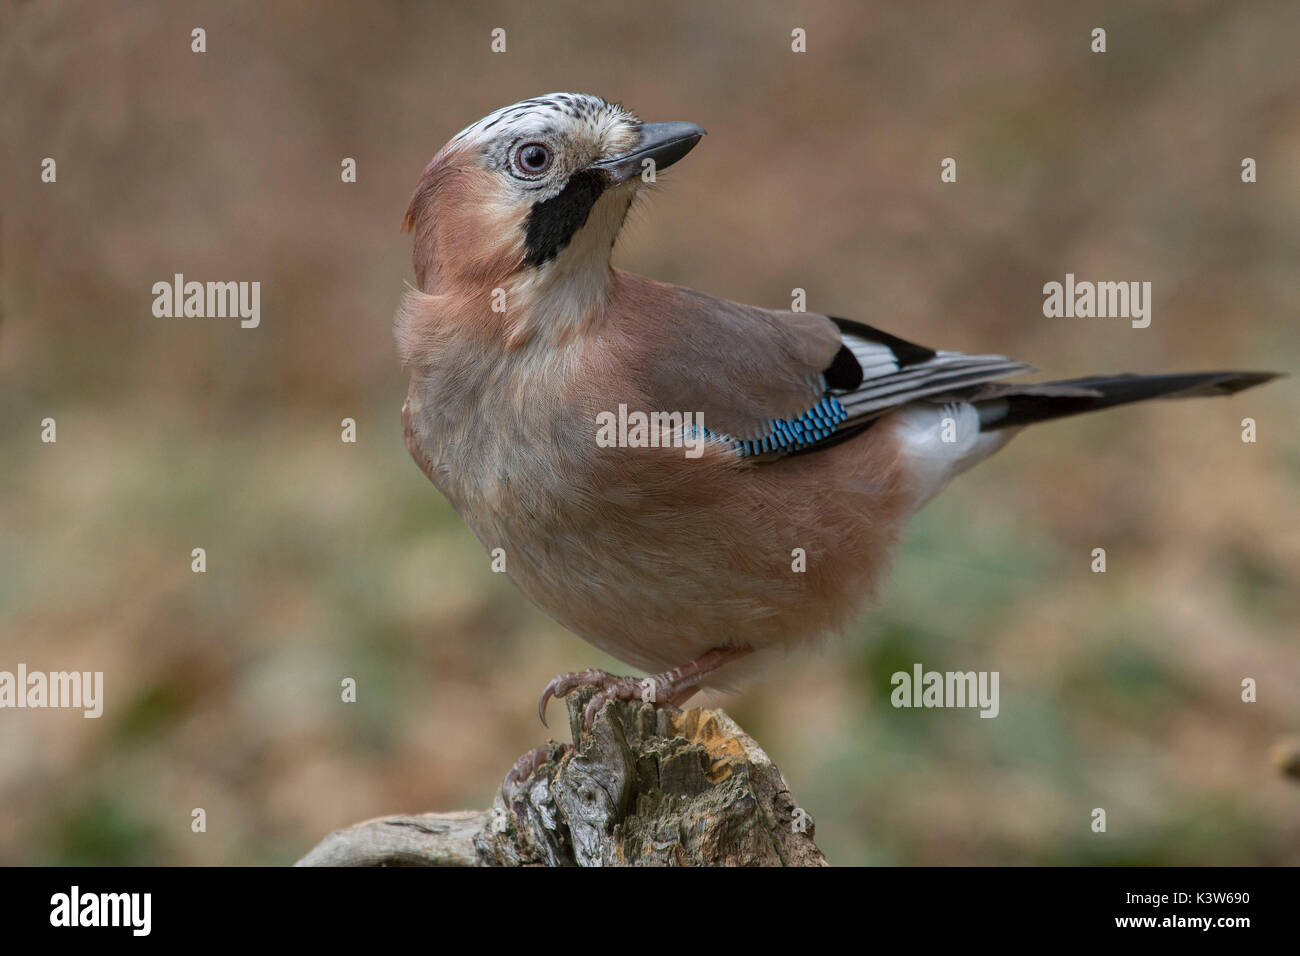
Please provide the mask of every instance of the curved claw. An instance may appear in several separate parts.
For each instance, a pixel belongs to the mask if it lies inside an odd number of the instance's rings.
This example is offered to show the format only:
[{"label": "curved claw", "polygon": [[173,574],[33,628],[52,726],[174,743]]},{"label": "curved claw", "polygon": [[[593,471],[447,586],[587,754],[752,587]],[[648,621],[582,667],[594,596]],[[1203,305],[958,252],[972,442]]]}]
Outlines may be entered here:
[{"label": "curved claw", "polygon": [[503,794],[507,794],[512,786],[516,785],[526,780],[533,775],[549,756],[549,749],[546,745],[542,745],[520,756],[505,776],[502,787]]},{"label": "curved claw", "polygon": [[505,776],[500,791],[501,798],[520,820],[524,820],[526,816],[526,807],[529,801],[527,784],[540,769],[553,759],[557,761],[574,749],[570,743],[559,744],[549,743],[535,748],[520,756]]},{"label": "curved claw", "polygon": [[597,714],[614,695],[608,690],[602,690],[591,698],[584,709],[583,717],[584,727],[589,730],[593,727]]},{"label": "curved claw", "polygon": [[595,669],[589,669],[581,672],[564,673],[557,675],[546,685],[539,700],[538,709],[539,717],[544,726],[549,727],[545,715],[548,702],[554,697],[563,698],[576,688],[585,684],[593,684],[604,686],[607,682],[616,678],[607,672]]},{"label": "curved claw", "polygon": [[616,677],[604,684],[601,688],[588,702],[583,713],[583,726],[589,730],[594,726],[596,717],[606,704],[620,700],[635,701],[641,697],[643,680],[632,677]]},{"label": "curved claw", "polygon": [[549,701],[555,694],[556,683],[559,677],[552,679],[545,687],[540,697],[538,705],[538,711],[539,717],[543,725],[549,728],[549,725],[546,719],[546,708]]},{"label": "curved claw", "polygon": [[614,675],[602,670],[594,669],[557,675],[546,686],[539,700],[539,717],[546,726],[545,708],[552,697],[564,697],[581,685],[595,685],[598,691],[588,702],[583,711],[583,726],[590,730],[600,709],[612,700],[646,700],[642,693],[648,691],[648,702],[657,707],[675,708],[687,700],[699,687],[704,677],[733,660],[751,653],[754,648],[747,646],[717,646],[678,668],[643,679]]}]

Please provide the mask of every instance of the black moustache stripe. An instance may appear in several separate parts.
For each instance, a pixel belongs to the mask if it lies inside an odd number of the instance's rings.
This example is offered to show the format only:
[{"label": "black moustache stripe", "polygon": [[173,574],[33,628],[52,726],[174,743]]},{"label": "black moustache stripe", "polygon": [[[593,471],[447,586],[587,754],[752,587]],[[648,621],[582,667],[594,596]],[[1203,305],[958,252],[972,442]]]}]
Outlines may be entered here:
[{"label": "black moustache stripe", "polygon": [[588,219],[591,209],[606,187],[601,176],[589,171],[580,171],[572,176],[559,194],[547,200],[533,204],[529,214],[526,227],[526,265],[539,266],[556,257]]}]

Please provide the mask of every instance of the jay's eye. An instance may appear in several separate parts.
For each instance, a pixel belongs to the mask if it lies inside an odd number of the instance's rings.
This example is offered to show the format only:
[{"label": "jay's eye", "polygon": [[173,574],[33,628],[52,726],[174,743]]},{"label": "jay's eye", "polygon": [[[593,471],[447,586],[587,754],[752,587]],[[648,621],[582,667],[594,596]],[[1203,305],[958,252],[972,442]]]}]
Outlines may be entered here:
[{"label": "jay's eye", "polygon": [[532,142],[523,145],[516,151],[514,162],[519,172],[529,177],[541,175],[550,167],[553,158],[551,150],[542,143]]}]

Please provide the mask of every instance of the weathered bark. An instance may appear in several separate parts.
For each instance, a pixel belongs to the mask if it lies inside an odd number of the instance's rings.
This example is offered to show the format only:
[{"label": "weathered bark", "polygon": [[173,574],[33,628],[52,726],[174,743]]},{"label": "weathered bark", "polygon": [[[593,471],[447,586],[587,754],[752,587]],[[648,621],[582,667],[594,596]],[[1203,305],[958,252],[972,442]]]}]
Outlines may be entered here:
[{"label": "weathered bark", "polygon": [[393,865],[466,866],[736,865],[827,866],[814,841],[813,820],[796,805],[780,773],[760,747],[721,710],[669,711],[634,702],[606,706],[589,732],[579,730],[581,710],[594,691],[586,688],[568,698],[570,725],[579,748],[551,743],[528,779],[504,785],[489,810],[377,818],[331,834],[297,863],[304,866]]}]

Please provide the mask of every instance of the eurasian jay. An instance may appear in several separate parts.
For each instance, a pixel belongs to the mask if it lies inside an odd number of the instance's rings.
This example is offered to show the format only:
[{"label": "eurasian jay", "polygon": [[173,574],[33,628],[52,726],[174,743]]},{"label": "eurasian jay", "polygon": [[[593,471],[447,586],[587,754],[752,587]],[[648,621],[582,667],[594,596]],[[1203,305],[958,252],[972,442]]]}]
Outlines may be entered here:
[{"label": "eurasian jay", "polygon": [[[545,687],[538,708],[586,683],[600,686],[584,712],[588,724],[609,700],[639,698],[674,706],[704,688],[733,689],[776,655],[844,627],[875,590],[903,523],[954,477],[991,455],[1031,423],[1158,397],[1228,395],[1276,377],[1272,373],[1227,371],[1155,375],[1104,375],[1040,384],[1002,384],[1030,367],[1006,357],[930,349],[848,318],[756,308],[612,269],[611,251],[630,206],[646,181],[690,152],[706,131],[690,123],[642,123],[628,109],[592,95],[557,92],[497,110],[455,136],[425,168],[406,212],[418,289],[410,289],[396,317],[396,339],[412,380],[401,417],[410,454],[526,596],[563,625],[615,658],[656,675],[641,680],[592,670],[558,676]],[[648,448],[598,441],[599,422],[634,412],[657,415]]]}]

